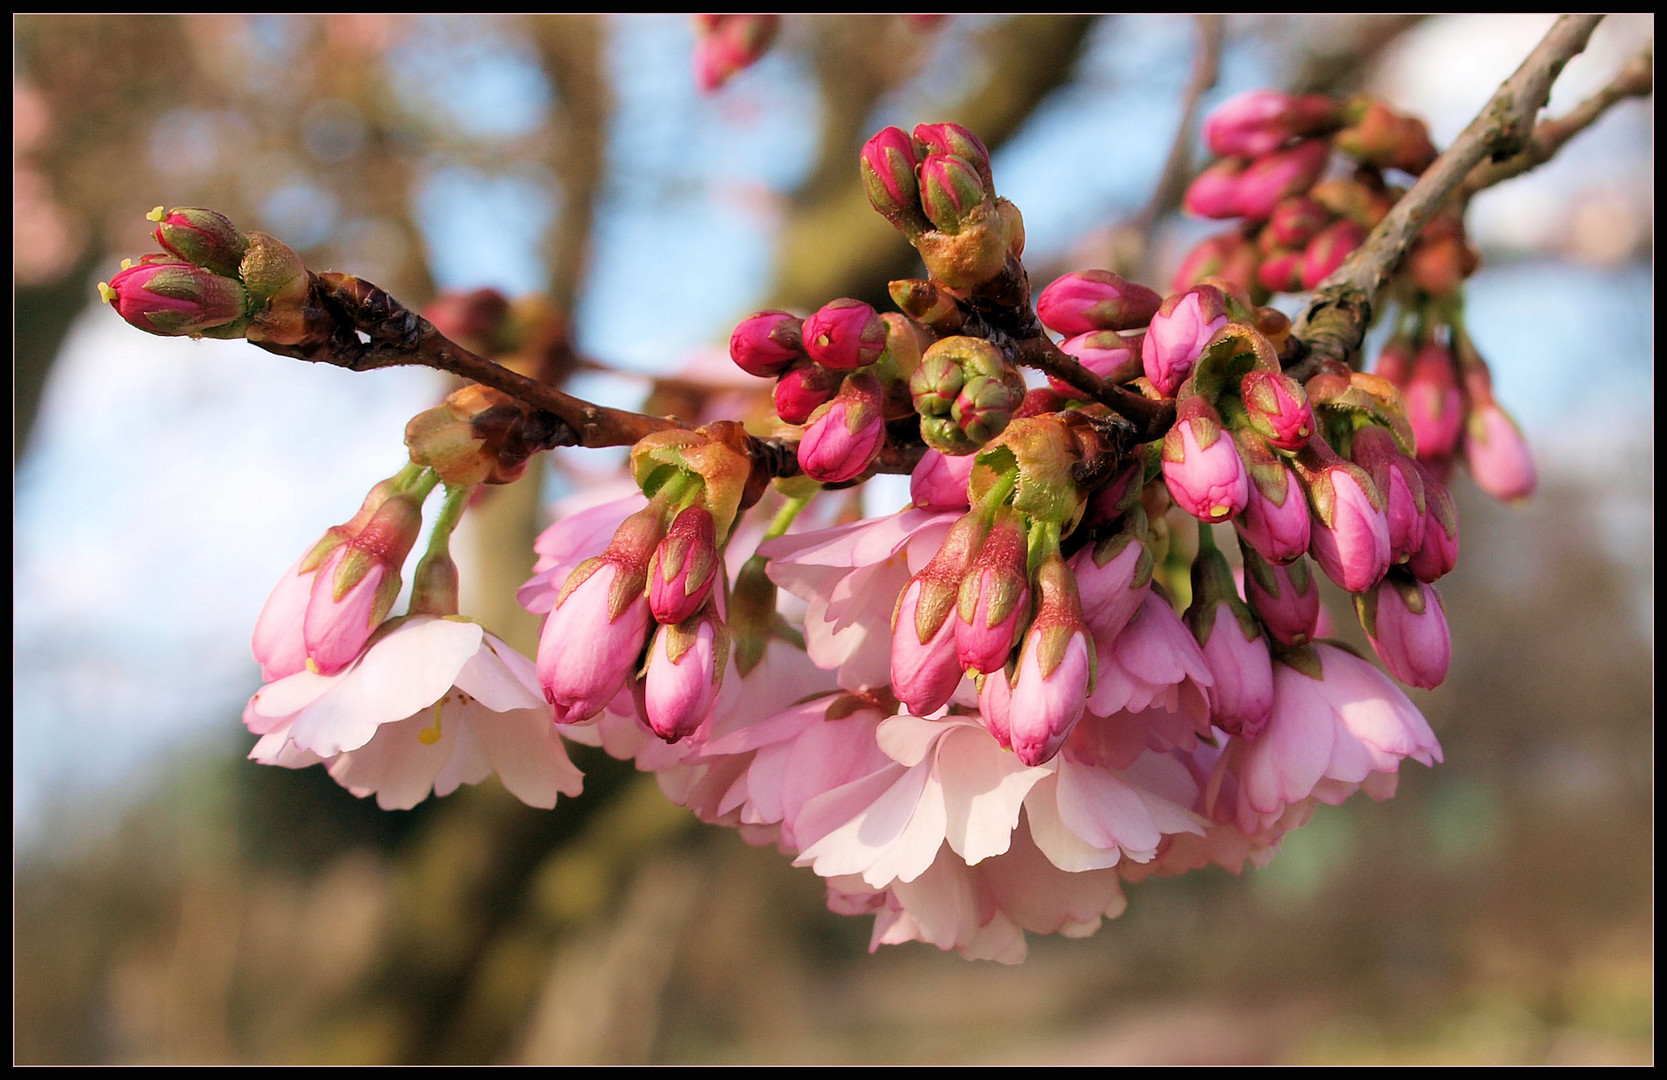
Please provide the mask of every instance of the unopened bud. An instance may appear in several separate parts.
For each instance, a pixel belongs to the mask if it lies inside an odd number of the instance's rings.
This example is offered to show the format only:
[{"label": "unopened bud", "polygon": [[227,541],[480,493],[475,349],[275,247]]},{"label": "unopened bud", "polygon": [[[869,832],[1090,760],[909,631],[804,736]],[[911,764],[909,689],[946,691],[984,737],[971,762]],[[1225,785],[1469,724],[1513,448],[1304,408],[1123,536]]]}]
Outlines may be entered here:
[{"label": "unopened bud", "polygon": [[1269,90],[1241,93],[1218,106],[1205,121],[1203,131],[1206,144],[1216,155],[1257,158],[1276,150],[1292,138],[1319,133],[1336,122],[1337,106],[1330,98],[1316,94],[1297,97]]},{"label": "unopened bud", "polygon": [[950,235],[956,235],[989,213],[993,205],[976,168],[965,159],[947,154],[935,153],[928,156],[921,166],[919,175],[921,204],[926,215],[936,229]]},{"label": "unopened bud", "polygon": [[1303,258],[1301,284],[1303,289],[1312,290],[1342,264],[1366,240],[1366,230],[1354,221],[1344,219],[1333,223],[1320,232],[1306,247]]},{"label": "unopened bud", "polygon": [[737,324],[730,341],[730,356],[737,366],[752,375],[767,378],[777,377],[796,361],[806,355],[802,337],[803,320],[784,311],[768,310],[753,315]]},{"label": "unopened bud", "polygon": [[1249,497],[1247,474],[1232,437],[1221,425],[1220,418],[1202,398],[1194,397],[1187,400],[1163,441],[1162,456],[1162,473],[1170,493],[1180,507],[1204,522],[1225,521],[1244,509]]},{"label": "unopened bud", "polygon": [[1241,384],[1241,393],[1251,427],[1277,448],[1294,451],[1304,446],[1316,430],[1312,410],[1301,385],[1282,373],[1258,369],[1247,374]]},{"label": "unopened bud", "polygon": [[930,281],[922,279],[899,279],[889,283],[888,291],[893,301],[905,315],[941,333],[952,334],[960,329],[963,319],[955,298]]},{"label": "unopened bud", "polygon": [[779,30],[780,15],[772,13],[717,14],[696,24],[701,33],[696,43],[693,60],[697,84],[704,93],[714,92],[737,73],[753,64],[768,51]]},{"label": "unopened bud", "polygon": [[1156,292],[1107,270],[1092,269],[1062,275],[1043,290],[1036,303],[1038,318],[1050,329],[1069,337],[1100,330],[1131,330],[1147,326],[1160,309],[1164,300]]},{"label": "unopened bud", "polygon": [[1275,152],[1253,162],[1237,180],[1234,202],[1235,214],[1255,221],[1267,219],[1282,200],[1309,191],[1324,169],[1330,150],[1327,140],[1311,139],[1284,150]]},{"label": "unopened bud", "polygon": [[715,528],[711,514],[701,506],[688,506],[679,513],[656,549],[648,570],[648,594],[651,612],[659,623],[676,624],[689,619],[704,605],[712,590],[721,560],[715,541]]},{"label": "unopened bud", "polygon": [[247,302],[246,292],[237,281],[182,262],[143,262],[119,271],[108,284],[100,284],[100,295],[132,326],[150,333],[165,336],[200,336],[219,331],[234,331],[248,324],[244,318]]},{"label": "unopened bud", "polygon": [[1225,295],[1213,285],[1199,285],[1181,294],[1175,294],[1164,300],[1151,322],[1142,344],[1143,370],[1158,392],[1166,397],[1174,396],[1214,334],[1228,323]]},{"label": "unopened bud", "polygon": [[814,363],[808,363],[788,371],[779,381],[774,391],[774,401],[778,415],[785,423],[802,424],[808,421],[815,410],[830,401],[838,389],[842,376]]},{"label": "unopened bud", "polygon": [[852,370],[872,364],[878,360],[886,345],[886,326],[874,309],[864,302],[848,298],[842,298],[827,303],[804,321],[802,332],[803,346],[813,360],[827,368],[838,371]]},{"label": "unopened bud", "polygon": [[860,171],[871,206],[912,240],[928,228],[929,224],[921,210],[917,172],[919,157],[915,141],[898,127],[887,127],[868,140],[860,153]]},{"label": "unopened bud", "polygon": [[225,216],[214,211],[200,208],[175,208],[163,214],[159,206],[152,213],[152,220],[159,222],[154,233],[159,244],[185,261],[225,277],[237,277],[249,241]]},{"label": "unopened bud", "polygon": [[806,476],[823,483],[839,483],[858,477],[877,456],[885,441],[882,389],[874,376],[859,372],[846,378],[837,396],[813,417],[798,446],[798,461]]},{"label": "unopened bud", "polygon": [[1245,162],[1236,158],[1227,158],[1213,163],[1200,172],[1190,184],[1183,196],[1183,209],[1196,216],[1213,219],[1223,219],[1241,216],[1239,210],[1239,189],[1245,173]]},{"label": "unopened bud", "polygon": [[[1115,331],[1105,330],[1079,334],[1060,343],[1060,350],[1073,358],[1085,368],[1106,381],[1115,384],[1126,383],[1140,376],[1144,371],[1139,349]],[[1085,392],[1051,375],[1047,377],[1050,387],[1065,399],[1084,398]]]},{"label": "unopened bud", "polygon": [[914,138],[925,146],[928,154],[944,154],[958,157],[971,164],[978,173],[986,189],[993,191],[993,182],[990,170],[990,154],[984,143],[968,129],[958,124],[945,122],[934,124],[919,124],[913,130]]}]

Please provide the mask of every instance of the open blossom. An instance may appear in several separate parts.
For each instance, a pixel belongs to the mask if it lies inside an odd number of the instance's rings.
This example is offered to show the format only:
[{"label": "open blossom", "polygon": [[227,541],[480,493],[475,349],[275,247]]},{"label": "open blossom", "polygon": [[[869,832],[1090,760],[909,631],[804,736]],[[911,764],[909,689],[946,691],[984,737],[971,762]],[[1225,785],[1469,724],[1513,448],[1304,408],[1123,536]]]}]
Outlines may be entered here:
[{"label": "open blossom", "polygon": [[1244,746],[1238,803],[1239,823],[1247,833],[1284,813],[1287,808],[1312,796],[1326,803],[1339,803],[1357,788],[1365,785],[1369,793],[1384,791],[1373,777],[1392,777],[1404,757],[1429,765],[1441,760],[1441,748],[1424,717],[1397,687],[1371,664],[1342,649],[1322,643],[1312,646],[1312,664],[1300,669],[1283,660],[1275,664],[1274,703],[1268,726]]},{"label": "open blossom", "polygon": [[293,767],[324,763],[333,778],[360,798],[374,793],[383,809],[409,809],[432,793],[442,796],[495,772],[515,797],[535,807],[552,808],[559,794],[577,795],[583,782],[550,721],[550,713],[531,663],[476,623],[461,619],[416,616],[389,623],[355,662],[333,676],[302,671],[270,683],[255,694],[243,713],[247,727],[261,737],[249,756],[259,762]]},{"label": "open blossom", "polygon": [[793,534],[760,544],[759,553],[769,560],[769,579],[809,604],[804,619],[806,649],[817,666],[837,672],[839,686],[855,691],[885,687],[891,683],[892,617],[901,591],[938,551],[957,514],[910,509],[894,515],[812,532]]}]

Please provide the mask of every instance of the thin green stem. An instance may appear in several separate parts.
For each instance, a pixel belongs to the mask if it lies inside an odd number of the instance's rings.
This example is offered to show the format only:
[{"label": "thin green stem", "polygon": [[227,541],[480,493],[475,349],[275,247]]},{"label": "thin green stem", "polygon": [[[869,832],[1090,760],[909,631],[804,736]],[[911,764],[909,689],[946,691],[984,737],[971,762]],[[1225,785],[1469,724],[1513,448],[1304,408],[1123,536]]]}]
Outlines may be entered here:
[{"label": "thin green stem", "polygon": [[784,535],[798,515],[806,507],[813,496],[790,497],[773,518],[764,535],[763,540],[771,540]]}]

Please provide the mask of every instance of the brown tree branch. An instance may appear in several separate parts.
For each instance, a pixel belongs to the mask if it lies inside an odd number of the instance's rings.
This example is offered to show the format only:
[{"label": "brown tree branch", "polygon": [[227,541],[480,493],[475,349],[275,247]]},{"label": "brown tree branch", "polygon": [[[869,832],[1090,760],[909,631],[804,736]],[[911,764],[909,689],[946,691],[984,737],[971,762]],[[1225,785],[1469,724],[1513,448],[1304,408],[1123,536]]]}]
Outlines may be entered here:
[{"label": "brown tree branch", "polygon": [[1529,171],[1550,160],[1569,140],[1594,123],[1615,104],[1630,98],[1649,96],[1653,91],[1653,44],[1630,59],[1611,82],[1563,116],[1542,121],[1536,125],[1526,147],[1518,154],[1506,160],[1481,164],[1474,168],[1464,180],[1456,197],[1462,205],[1486,188]]},{"label": "brown tree branch", "polygon": [[1197,126],[1197,114],[1202,97],[1217,81],[1222,47],[1224,16],[1203,12],[1194,16],[1197,29],[1198,42],[1188,82],[1183,92],[1182,113],[1162,173],[1147,203],[1122,231],[1139,242],[1138,254],[1131,254],[1137,281],[1148,277],[1147,264],[1154,232],[1159,221],[1178,206],[1193,175],[1191,147]]},{"label": "brown tree branch", "polygon": [[1485,107],[1372,232],[1364,244],[1322,282],[1293,328],[1293,337],[1306,345],[1305,369],[1329,362],[1347,363],[1360,347],[1379,295],[1425,223],[1485,158],[1502,163],[1524,151],[1534,130],[1534,118],[1547,99],[1552,84],[1568,60],[1582,51],[1602,15],[1562,15],[1514,74],[1506,80]]}]

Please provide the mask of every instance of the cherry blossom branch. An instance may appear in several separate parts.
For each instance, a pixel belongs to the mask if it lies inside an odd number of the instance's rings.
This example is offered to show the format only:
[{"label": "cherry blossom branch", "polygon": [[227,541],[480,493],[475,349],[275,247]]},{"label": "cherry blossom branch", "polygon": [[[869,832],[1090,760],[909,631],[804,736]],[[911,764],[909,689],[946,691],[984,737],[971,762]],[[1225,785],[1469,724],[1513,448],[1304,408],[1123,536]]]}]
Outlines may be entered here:
[{"label": "cherry blossom branch", "polygon": [[1535,129],[1534,118],[1549,96],[1551,86],[1567,61],[1582,51],[1602,14],[1562,15],[1512,76],[1507,79],[1482,110],[1373,231],[1364,244],[1323,281],[1293,328],[1293,337],[1307,346],[1300,366],[1304,374],[1326,362],[1346,363],[1358,350],[1371,320],[1378,296],[1427,221],[1486,157],[1499,164],[1522,153]]},{"label": "cherry blossom branch", "polygon": [[1174,423],[1175,402],[1148,399],[1123,387],[1111,383],[1085,367],[1043,335],[1012,342],[1008,353],[1015,363],[1042,371],[1085,392],[1092,399],[1105,405],[1136,428],[1136,442],[1148,442],[1163,436]]},{"label": "cherry blossom branch", "polygon": [[1524,150],[1507,160],[1485,163],[1474,168],[1465,179],[1456,197],[1465,204],[1482,190],[1531,170],[1549,161],[1572,138],[1593,124],[1614,105],[1626,99],[1649,96],[1653,91],[1653,43],[1628,61],[1611,82],[1563,116],[1542,121],[1536,125]]}]

